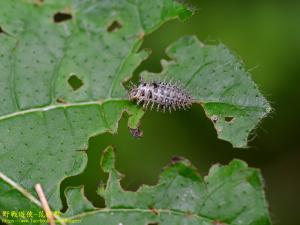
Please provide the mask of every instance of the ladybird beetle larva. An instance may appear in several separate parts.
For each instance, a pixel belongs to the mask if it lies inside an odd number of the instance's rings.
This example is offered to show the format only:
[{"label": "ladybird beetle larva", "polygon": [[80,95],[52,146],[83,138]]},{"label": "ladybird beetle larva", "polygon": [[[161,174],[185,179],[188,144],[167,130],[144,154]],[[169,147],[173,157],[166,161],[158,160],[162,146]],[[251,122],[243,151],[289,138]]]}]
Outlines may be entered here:
[{"label": "ladybird beetle larva", "polygon": [[138,104],[142,104],[146,110],[150,104],[151,106],[151,111],[156,104],[157,106],[157,111],[161,110],[165,112],[167,108],[170,111],[183,108],[184,109],[188,108],[192,105],[193,101],[192,96],[188,92],[178,85],[170,82],[158,81],[153,81],[149,82],[141,81],[139,85],[133,85],[129,93],[129,100],[135,100]]}]

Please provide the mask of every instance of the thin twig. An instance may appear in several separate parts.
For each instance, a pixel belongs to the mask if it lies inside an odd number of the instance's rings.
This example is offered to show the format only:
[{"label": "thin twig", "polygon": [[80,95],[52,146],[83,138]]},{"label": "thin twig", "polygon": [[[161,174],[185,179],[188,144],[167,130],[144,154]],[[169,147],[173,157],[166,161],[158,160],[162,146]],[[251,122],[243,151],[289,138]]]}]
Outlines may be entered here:
[{"label": "thin twig", "polygon": [[11,179],[1,172],[0,173],[0,180],[2,180],[8,184],[19,192],[28,199],[35,204],[40,207],[41,207],[41,205],[39,201],[29,192],[21,186]]},{"label": "thin twig", "polygon": [[[42,207],[40,201],[23,187],[7,176],[0,171],[0,180],[2,180],[10,186],[17,190],[19,192],[30,201],[39,207]],[[65,220],[59,216],[55,214],[54,215],[55,219],[60,222],[61,225],[66,225]]]},{"label": "thin twig", "polygon": [[39,197],[41,204],[42,207],[45,213],[49,224],[51,225],[55,225],[55,223],[53,215],[48,204],[48,202],[42,188],[41,184],[36,184],[35,187],[35,189]]}]

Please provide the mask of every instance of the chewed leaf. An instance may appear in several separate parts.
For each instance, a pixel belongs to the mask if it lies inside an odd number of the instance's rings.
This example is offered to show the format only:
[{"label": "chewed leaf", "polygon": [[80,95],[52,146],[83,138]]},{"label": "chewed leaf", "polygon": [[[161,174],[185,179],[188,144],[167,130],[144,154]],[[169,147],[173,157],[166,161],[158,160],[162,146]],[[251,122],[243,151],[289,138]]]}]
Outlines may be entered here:
[{"label": "chewed leaf", "polygon": [[66,190],[68,202],[68,206],[69,206],[65,214],[63,215],[68,216],[70,216],[82,213],[82,212],[86,212],[90,211],[95,210],[95,207],[85,198],[84,193],[84,188],[82,187],[71,187]]},{"label": "chewed leaf", "polygon": [[79,215],[74,214],[70,219],[80,220],[80,224],[88,225],[89,224],[104,223],[108,225],[122,224],[124,225],[128,224],[132,225],[139,224],[153,224],[168,225],[172,224],[201,225],[210,225],[223,224],[234,225],[238,224],[249,225],[271,225],[268,213],[267,205],[264,197],[262,179],[259,171],[255,169],[249,168],[245,162],[238,160],[233,160],[228,166],[213,166],[208,175],[203,179],[189,161],[182,159],[176,160],[166,167],[160,176],[158,184],[154,186],[143,186],[135,192],[127,191],[123,190],[120,184],[120,180],[122,176],[114,167],[115,157],[114,152],[112,148],[108,148],[104,153],[102,160],[102,169],[110,174],[105,190],[101,190],[100,194],[103,196],[106,202],[106,208],[92,211],[87,210]]},{"label": "chewed leaf", "polygon": [[[172,224],[179,225],[183,224],[190,225],[214,225],[218,224],[235,225],[239,224],[246,225],[267,225],[271,224],[264,195],[262,177],[257,169],[249,168],[245,162],[238,160],[234,160],[226,166],[220,166],[216,165],[211,168],[209,174],[203,179],[189,161],[182,158],[171,162],[161,173],[157,186],[141,186],[136,192],[124,191],[120,184],[121,175],[115,168],[115,155],[113,149],[109,147],[104,151],[101,165],[103,170],[109,174],[109,178],[104,189],[99,190],[100,195],[105,199],[106,207],[102,209],[96,209],[85,198],[81,188],[72,188],[67,190],[68,211],[64,214],[56,215],[57,224],[70,224],[75,223],[85,225],[103,224],[110,225],[127,225],[153,224],[168,225]],[[22,209],[36,213],[42,210],[38,199],[31,195],[30,192],[1,173],[0,180],[1,195],[0,207],[2,211],[18,210]]]},{"label": "chewed leaf", "polygon": [[[184,5],[172,0],[156,0],[152,1],[136,0],[105,0],[101,1],[87,0],[52,0],[48,1],[24,0],[0,0],[0,104],[0,171],[13,178],[18,183],[34,194],[34,184],[39,183],[43,185],[50,204],[55,210],[59,210],[61,206],[59,187],[61,181],[68,176],[76,175],[84,169],[87,159],[86,154],[82,150],[87,148],[88,139],[92,136],[107,132],[116,133],[120,117],[126,112],[130,115],[128,123],[129,128],[136,129],[144,112],[129,101],[123,83],[131,77],[133,72],[148,55],[147,51],[139,50],[144,37],[168,20],[190,14],[188,9]],[[4,203],[0,197],[0,204]]]},{"label": "chewed leaf", "polygon": [[[81,173],[86,165],[87,157],[84,151],[90,137],[108,132],[117,133],[118,123],[124,112],[129,114],[128,127],[138,132],[139,122],[144,112],[129,100],[123,83],[131,78],[133,72],[148,55],[147,51],[139,49],[145,36],[156,29],[167,20],[178,18],[186,19],[191,13],[184,5],[174,0],[155,0],[151,1],[137,0],[75,0],[71,1],[63,0],[42,1],[28,0],[0,0],[0,104],[0,170],[2,175],[0,181],[0,209],[15,210],[21,211],[25,206],[30,210],[41,210],[34,189],[34,184],[41,183],[48,201],[52,210],[59,210],[62,206],[60,198],[60,183],[64,178]],[[123,191],[119,181],[121,176],[114,167],[114,152],[109,148],[102,159],[102,167],[110,176],[105,190],[98,191],[106,202],[106,209],[95,210],[82,196],[78,189],[72,189],[68,194],[69,211],[65,214],[66,224],[76,218],[82,224],[104,224],[108,225],[143,224],[214,224],[218,223],[247,224],[270,224],[262,191],[261,179],[258,171],[249,168],[243,163],[237,160],[225,167],[215,167],[207,179],[213,181],[204,181],[187,160],[174,161],[163,173],[157,186],[143,186],[136,192]],[[245,145],[248,133],[269,110],[268,105],[239,63],[223,46],[203,46],[193,37],[186,37],[173,44],[168,50],[168,54],[175,60],[164,67],[163,76],[174,77],[186,85],[197,100],[202,103],[209,117],[213,120],[221,138],[228,140],[235,146],[241,147]]]},{"label": "chewed leaf", "polygon": [[243,67],[242,62],[236,57],[222,44],[216,46],[204,45],[195,36],[185,36],[169,46],[166,52],[173,61],[162,61],[163,71],[159,74],[155,74],[147,72],[142,73],[143,80],[148,80],[163,79],[176,81],[191,93],[192,97],[198,102],[202,104],[207,115],[213,122],[218,134],[219,138],[230,142],[235,147],[246,147],[249,134],[257,125],[262,118],[263,118],[270,112],[271,108],[269,104],[259,91],[256,85],[251,79],[249,74]]}]

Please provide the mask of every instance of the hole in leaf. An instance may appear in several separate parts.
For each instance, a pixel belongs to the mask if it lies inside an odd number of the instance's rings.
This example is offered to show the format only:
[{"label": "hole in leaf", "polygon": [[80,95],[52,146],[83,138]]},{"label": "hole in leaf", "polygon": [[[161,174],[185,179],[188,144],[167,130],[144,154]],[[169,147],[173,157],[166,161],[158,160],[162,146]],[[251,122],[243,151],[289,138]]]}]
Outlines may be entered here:
[{"label": "hole in leaf", "polygon": [[227,123],[228,121],[228,123],[233,121],[234,119],[235,118],[231,116],[227,116],[224,118]]},{"label": "hole in leaf", "polygon": [[77,77],[76,75],[71,75],[73,76],[69,77],[68,82],[70,86],[71,86],[74,91],[75,91],[82,87],[83,85],[83,84],[82,80]]},{"label": "hole in leaf", "polygon": [[[84,195],[96,208],[102,208],[106,207],[104,199],[97,193],[101,189],[105,189],[108,177],[108,173],[104,172],[101,166],[101,159],[103,151],[111,144],[107,142],[100,143],[95,140],[97,139],[90,138],[88,145],[88,149],[77,150],[83,154],[87,154],[88,160],[85,169],[79,174],[72,176],[67,177],[61,182],[60,189],[60,195],[62,202],[63,206],[61,210],[62,212],[66,212],[69,206],[67,200],[65,193],[68,187],[77,187],[83,185],[84,187]],[[107,139],[105,138],[112,136],[112,135],[108,133],[103,133],[105,134],[101,134],[101,138]]]},{"label": "hole in leaf", "polygon": [[64,21],[72,19],[72,15],[68,13],[65,13],[59,12],[55,14],[53,18],[55,23],[57,23],[64,22]]},{"label": "hole in leaf", "polygon": [[157,222],[151,222],[147,223],[147,225],[159,225],[159,223]]},{"label": "hole in leaf", "polygon": [[122,28],[122,25],[119,21],[115,20],[107,27],[107,31],[110,32],[114,32]]}]

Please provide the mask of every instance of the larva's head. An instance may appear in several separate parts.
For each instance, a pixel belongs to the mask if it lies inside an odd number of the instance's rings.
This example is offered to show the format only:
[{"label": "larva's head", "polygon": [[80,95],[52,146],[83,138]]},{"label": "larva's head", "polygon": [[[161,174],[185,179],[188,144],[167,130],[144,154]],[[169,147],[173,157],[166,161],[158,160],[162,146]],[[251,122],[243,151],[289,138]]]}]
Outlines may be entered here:
[{"label": "larva's head", "polygon": [[137,93],[138,95],[138,87],[137,86],[133,86],[129,92],[129,98],[130,100],[134,100],[138,98]]},{"label": "larva's head", "polygon": [[141,82],[138,86],[136,85],[132,85],[132,87],[129,93],[129,99],[132,100],[140,100],[142,96],[143,98],[146,92],[147,92],[149,88],[149,84],[148,84],[145,82],[141,81]]}]

